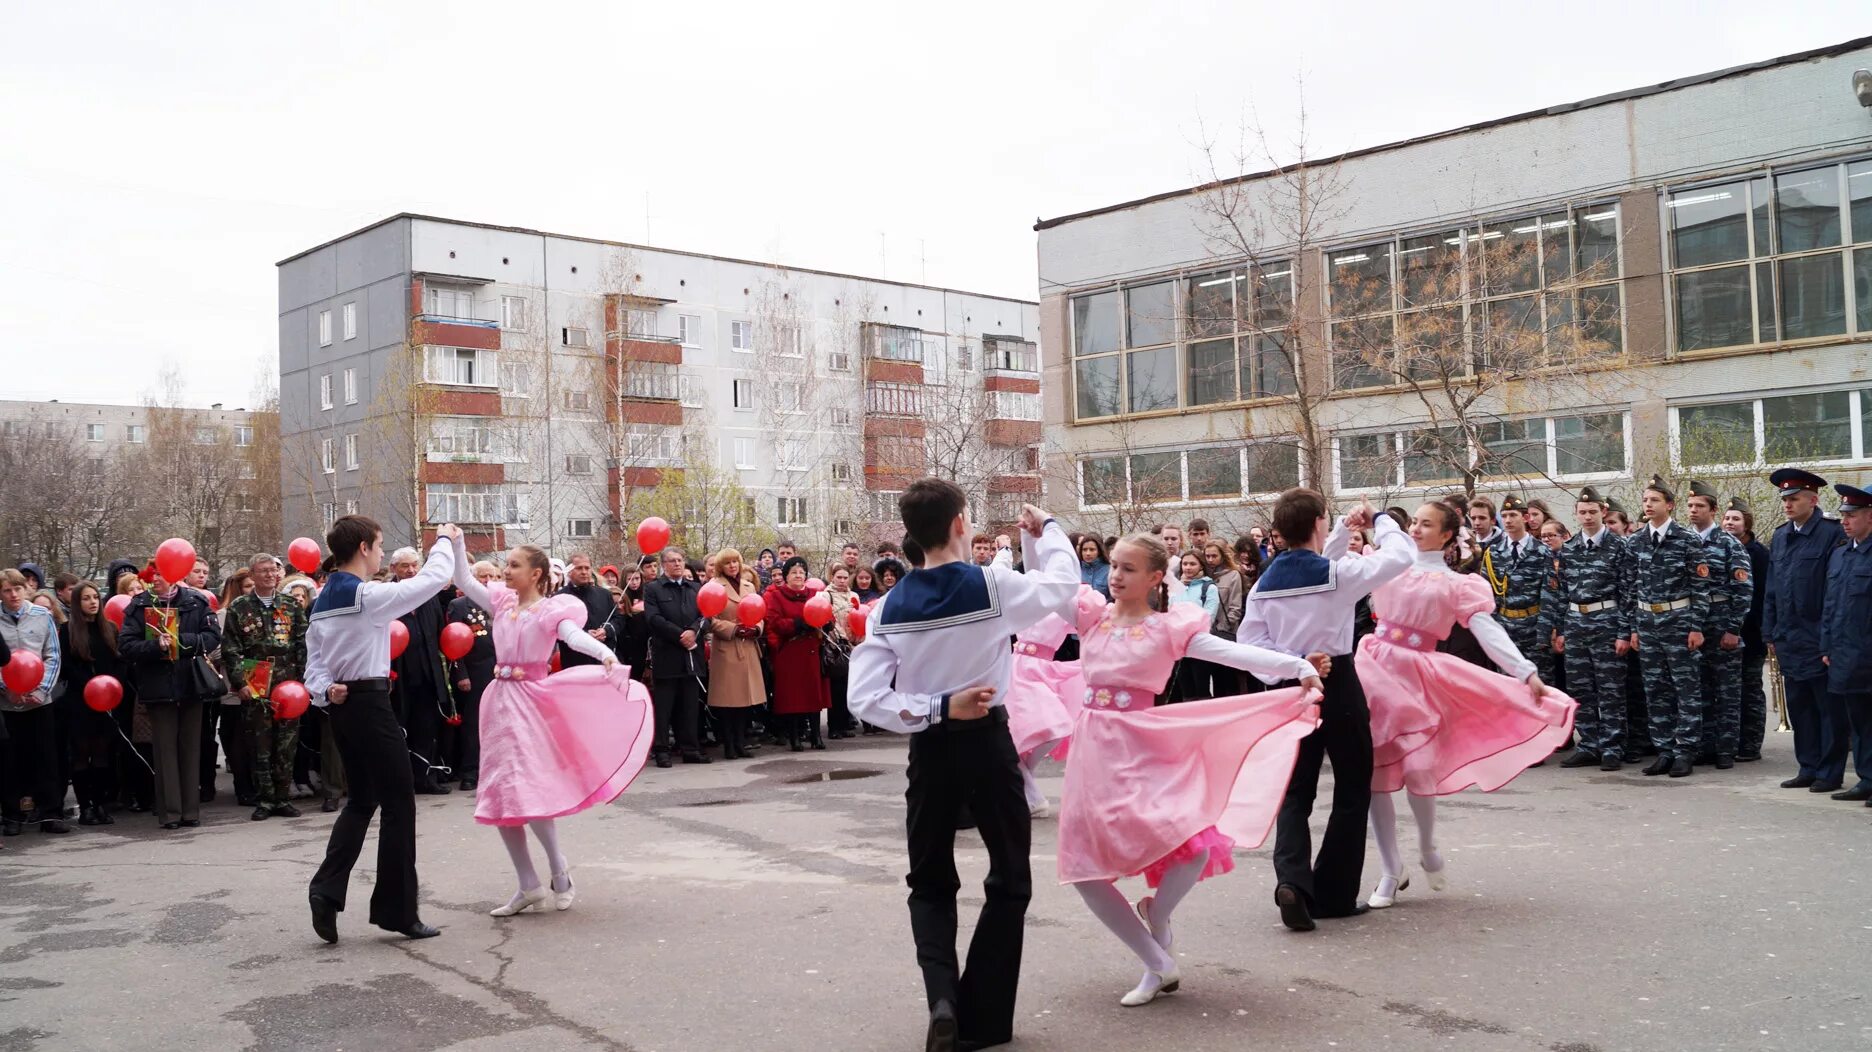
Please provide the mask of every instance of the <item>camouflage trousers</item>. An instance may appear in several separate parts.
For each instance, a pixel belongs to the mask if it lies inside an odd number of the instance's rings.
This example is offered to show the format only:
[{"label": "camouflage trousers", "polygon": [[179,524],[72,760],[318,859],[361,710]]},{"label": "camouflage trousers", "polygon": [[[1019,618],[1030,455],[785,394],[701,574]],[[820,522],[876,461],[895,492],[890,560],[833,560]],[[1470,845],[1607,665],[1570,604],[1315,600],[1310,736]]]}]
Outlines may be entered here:
[{"label": "camouflage trousers", "polygon": [[244,703],[241,710],[245,728],[252,750],[252,767],[254,786],[261,805],[270,807],[289,803],[291,799],[293,767],[300,720],[274,720],[269,703],[251,700]]},{"label": "camouflage trousers", "polygon": [[1764,678],[1765,652],[1749,653],[1745,651],[1742,663],[1741,681],[1743,698],[1740,717],[1740,730],[1737,756],[1742,757],[1759,757],[1765,738],[1768,706]]},{"label": "camouflage trousers", "polygon": [[1701,672],[1703,708],[1703,733],[1700,753],[1705,756],[1734,758],[1738,754],[1741,730],[1744,652],[1739,644],[1734,650],[1723,650],[1720,645],[1721,633],[1707,634],[1702,651]]},{"label": "camouflage trousers", "polygon": [[1701,654],[1687,647],[1687,637],[1693,626],[1684,617],[1638,613],[1639,652],[1651,740],[1660,753],[1694,759],[1698,754],[1703,736],[1703,714]]},{"label": "camouflage trousers", "polygon": [[1626,690],[1627,658],[1617,652],[1618,634],[1613,626],[1606,627],[1574,626],[1565,635],[1564,663],[1568,693],[1578,702],[1575,725],[1580,751],[1603,758],[1626,758]]},{"label": "camouflage trousers", "polygon": [[1554,672],[1557,656],[1552,651],[1551,640],[1553,632],[1535,617],[1516,620],[1498,619],[1519,652],[1535,664],[1537,671],[1543,682],[1551,684],[1555,678]]}]

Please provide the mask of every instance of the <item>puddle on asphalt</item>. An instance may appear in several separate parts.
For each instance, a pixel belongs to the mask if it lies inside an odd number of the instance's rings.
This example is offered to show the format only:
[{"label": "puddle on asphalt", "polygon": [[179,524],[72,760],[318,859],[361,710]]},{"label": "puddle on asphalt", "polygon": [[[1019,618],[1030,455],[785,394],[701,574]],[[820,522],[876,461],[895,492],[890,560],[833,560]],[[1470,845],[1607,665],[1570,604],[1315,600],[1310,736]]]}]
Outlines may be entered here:
[{"label": "puddle on asphalt", "polygon": [[831,769],[812,774],[783,779],[786,784],[804,784],[852,780],[875,777],[882,773],[879,769]]}]

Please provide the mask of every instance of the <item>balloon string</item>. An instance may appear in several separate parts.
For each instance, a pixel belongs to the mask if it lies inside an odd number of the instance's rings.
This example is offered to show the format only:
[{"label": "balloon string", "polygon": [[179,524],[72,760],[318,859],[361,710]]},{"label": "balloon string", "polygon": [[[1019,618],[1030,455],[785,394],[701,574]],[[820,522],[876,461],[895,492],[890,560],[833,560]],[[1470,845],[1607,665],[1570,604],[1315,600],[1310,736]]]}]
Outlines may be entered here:
[{"label": "balloon string", "polygon": [[131,754],[139,760],[154,777],[154,771],[149,763],[136,748],[136,744],[125,734],[121,726],[113,719],[112,723],[113,727],[120,737],[129,748]]}]

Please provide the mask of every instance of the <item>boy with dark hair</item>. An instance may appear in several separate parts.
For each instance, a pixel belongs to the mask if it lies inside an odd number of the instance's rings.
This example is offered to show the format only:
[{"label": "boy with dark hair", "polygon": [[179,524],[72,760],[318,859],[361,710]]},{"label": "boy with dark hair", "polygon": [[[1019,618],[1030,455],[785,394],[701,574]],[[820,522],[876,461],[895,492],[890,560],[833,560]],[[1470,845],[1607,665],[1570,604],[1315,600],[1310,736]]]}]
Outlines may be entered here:
[{"label": "boy with dark hair", "polygon": [[[930,1013],[927,1052],[985,1048],[1011,1040],[1026,909],[1031,896],[1030,817],[1017,755],[1000,701],[1010,681],[1011,636],[1053,614],[1070,617],[1079,587],[1078,563],[1064,531],[1039,508],[1025,506],[1020,523],[1031,572],[1023,576],[1002,565],[976,566],[969,561],[972,530],[963,491],[945,481],[924,478],[910,485],[898,502],[908,537],[922,550],[923,565],[906,576],[878,603],[869,636],[851,657],[848,696],[852,715],[882,728],[911,735],[906,793],[911,923]],[[959,815],[966,804],[989,852],[990,868],[965,970],[958,965],[954,839]]]}]

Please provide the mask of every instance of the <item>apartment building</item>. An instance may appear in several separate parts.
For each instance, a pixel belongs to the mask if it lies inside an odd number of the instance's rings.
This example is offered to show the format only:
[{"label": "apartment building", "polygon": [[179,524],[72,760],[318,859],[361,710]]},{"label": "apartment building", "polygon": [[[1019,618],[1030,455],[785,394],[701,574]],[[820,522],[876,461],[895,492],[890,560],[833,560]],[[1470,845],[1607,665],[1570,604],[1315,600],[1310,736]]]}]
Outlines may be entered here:
[{"label": "apartment building", "polygon": [[278,263],[284,506],[288,528],[313,533],[340,513],[362,511],[384,522],[388,540],[407,544],[443,520],[464,523],[477,550],[530,542],[561,552],[577,546],[620,551],[643,515],[662,514],[697,547],[785,536],[816,550],[886,532],[904,483],[928,471],[950,476],[981,496],[980,518],[1006,521],[1039,485],[1038,305],[1029,301],[501,226],[401,213]]},{"label": "apartment building", "polygon": [[[1297,483],[1388,504],[1454,489],[1559,500],[1590,483],[1631,505],[1649,474],[1718,476],[1745,495],[1765,465],[1803,462],[1843,481],[1867,477],[1872,460],[1872,87],[1872,38],[1513,116],[1205,187],[1175,191],[1038,223],[1048,482],[1076,496],[1083,518],[1119,527],[1203,515],[1232,530],[1262,520],[1274,494]],[[1299,189],[1331,188],[1331,204],[1300,214]]]},{"label": "apartment building", "polygon": [[[151,441],[151,414],[168,411],[143,405],[117,405],[53,401],[0,400],[0,430],[7,438],[51,438],[59,451],[76,450],[83,460],[61,467],[79,477],[103,477],[120,458],[143,448]],[[234,449],[247,449],[255,445],[255,414],[244,408],[228,410],[219,402],[206,409],[176,409],[187,421],[193,442],[206,446],[226,444]]]}]

